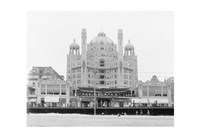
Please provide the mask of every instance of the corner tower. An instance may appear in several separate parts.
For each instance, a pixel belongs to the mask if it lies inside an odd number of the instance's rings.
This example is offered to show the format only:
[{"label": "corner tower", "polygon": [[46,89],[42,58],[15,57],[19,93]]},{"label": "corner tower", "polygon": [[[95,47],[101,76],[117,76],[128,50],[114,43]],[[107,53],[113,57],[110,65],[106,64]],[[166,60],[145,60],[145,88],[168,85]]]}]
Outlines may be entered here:
[{"label": "corner tower", "polygon": [[117,67],[119,67],[118,72],[118,85],[119,87],[123,87],[123,81],[124,81],[123,77],[124,79],[123,75],[124,71],[123,64],[123,30],[122,29],[118,29],[118,56],[119,54],[118,58],[119,56],[118,61],[119,66]]},{"label": "corner tower", "polygon": [[86,57],[86,52],[87,38],[87,34],[86,29],[82,29],[81,36],[82,41],[80,42],[82,42],[81,45],[82,52],[81,55],[81,65],[82,63],[81,71],[81,75],[82,73],[81,78],[82,84],[80,85],[85,86],[87,85],[87,76],[86,78],[87,74],[86,76],[87,71],[87,67],[86,66],[87,62]]}]

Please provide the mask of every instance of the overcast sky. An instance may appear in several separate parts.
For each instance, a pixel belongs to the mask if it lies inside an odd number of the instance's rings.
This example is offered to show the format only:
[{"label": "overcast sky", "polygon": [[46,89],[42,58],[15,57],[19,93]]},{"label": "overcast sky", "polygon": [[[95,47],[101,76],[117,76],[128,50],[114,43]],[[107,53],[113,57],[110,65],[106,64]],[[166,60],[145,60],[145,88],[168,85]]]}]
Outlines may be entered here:
[{"label": "overcast sky", "polygon": [[81,28],[87,28],[87,42],[89,43],[101,30],[117,44],[117,29],[123,29],[124,41],[124,46],[127,44],[129,39],[135,48],[135,53],[138,57],[138,72],[139,80],[145,81],[150,79],[153,75],[157,75],[160,80],[165,80],[163,79],[174,75],[174,68],[173,27],[174,23],[173,16],[173,12],[160,12],[156,11],[130,12],[68,12],[60,11],[58,12],[53,11],[49,12],[28,12],[27,35],[27,74],[33,66],[52,66],[60,75],[64,75],[66,78],[66,57],[69,50],[69,46],[75,37],[77,43],[81,46]]}]

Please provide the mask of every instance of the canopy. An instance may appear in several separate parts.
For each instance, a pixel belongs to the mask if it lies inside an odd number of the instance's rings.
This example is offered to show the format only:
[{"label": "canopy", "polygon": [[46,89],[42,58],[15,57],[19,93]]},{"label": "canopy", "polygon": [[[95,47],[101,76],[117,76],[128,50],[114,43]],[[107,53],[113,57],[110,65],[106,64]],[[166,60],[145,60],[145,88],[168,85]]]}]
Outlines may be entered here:
[{"label": "canopy", "polygon": [[36,98],[31,98],[27,100],[30,102],[36,102]]},{"label": "canopy", "polygon": [[138,98],[134,98],[133,100],[132,98],[132,103],[141,103],[140,99]]},{"label": "canopy", "polygon": [[132,103],[148,103],[148,102],[147,98],[132,98]]},{"label": "canopy", "polygon": [[149,98],[149,103],[155,103],[156,102],[162,104],[167,104],[168,102],[168,98]]},{"label": "canopy", "polygon": [[[129,88],[95,88],[96,91],[99,92],[97,91],[102,92],[114,92],[112,93],[117,92],[125,92],[129,90]],[[86,92],[91,92],[92,91],[93,93],[94,89],[93,87],[78,87],[79,90]]]},{"label": "canopy", "polygon": [[54,97],[50,96],[52,97],[45,97],[45,100],[43,101],[48,102],[55,102],[55,103],[59,102],[59,97]]},{"label": "canopy", "polygon": [[142,98],[140,99],[141,103],[148,103],[148,99],[146,98]]}]

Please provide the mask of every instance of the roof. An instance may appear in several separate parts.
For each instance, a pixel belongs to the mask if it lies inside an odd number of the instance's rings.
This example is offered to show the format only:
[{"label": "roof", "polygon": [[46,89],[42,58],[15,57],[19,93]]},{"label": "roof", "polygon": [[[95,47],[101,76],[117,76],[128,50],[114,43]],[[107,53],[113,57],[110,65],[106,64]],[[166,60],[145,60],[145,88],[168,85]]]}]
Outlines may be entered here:
[{"label": "roof", "polygon": [[[62,80],[63,80],[63,76],[59,75],[51,66],[49,67],[45,67],[41,66],[43,67],[39,66],[40,67],[36,66],[38,67],[33,66],[32,70],[36,68],[39,70],[36,74],[37,75],[52,75],[53,74],[58,78]],[[53,73],[48,74],[44,71],[47,69],[53,70],[52,71]],[[33,71],[33,73],[34,73],[34,72]]]}]

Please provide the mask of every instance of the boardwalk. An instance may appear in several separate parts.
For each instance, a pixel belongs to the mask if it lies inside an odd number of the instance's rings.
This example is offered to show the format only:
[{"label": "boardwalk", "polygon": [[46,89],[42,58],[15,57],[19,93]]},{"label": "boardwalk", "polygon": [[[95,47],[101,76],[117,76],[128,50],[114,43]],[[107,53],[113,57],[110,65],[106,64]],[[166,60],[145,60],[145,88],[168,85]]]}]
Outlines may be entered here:
[{"label": "boardwalk", "polygon": [[70,114],[28,114],[27,117],[27,126],[68,126],[66,127],[73,126],[107,126],[134,126],[173,126],[174,124],[174,117],[172,116],[133,116],[125,115],[121,116],[113,115],[95,115],[97,116],[90,115]]}]

